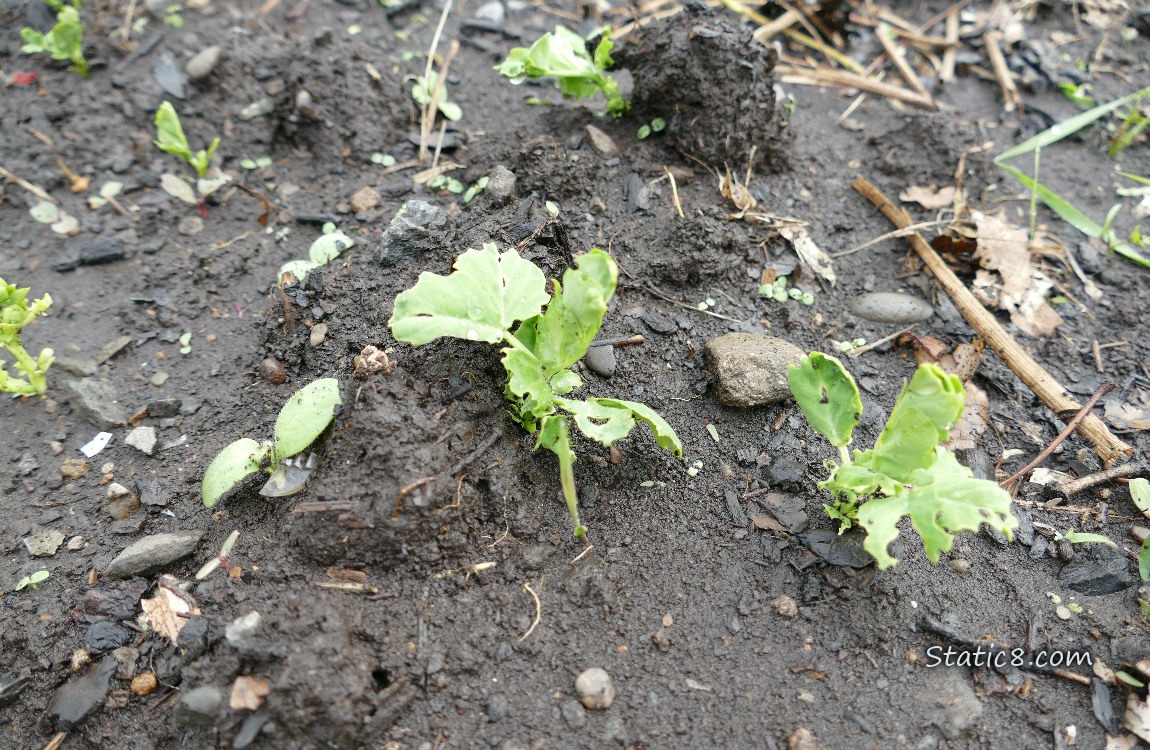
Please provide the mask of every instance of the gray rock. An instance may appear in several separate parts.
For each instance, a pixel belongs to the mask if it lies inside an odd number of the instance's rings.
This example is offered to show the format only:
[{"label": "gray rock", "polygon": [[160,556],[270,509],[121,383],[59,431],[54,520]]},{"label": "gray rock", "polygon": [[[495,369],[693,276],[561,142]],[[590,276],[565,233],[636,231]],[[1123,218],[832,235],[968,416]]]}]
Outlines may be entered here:
[{"label": "gray rock", "polygon": [[225,638],[230,645],[237,648],[241,648],[255,638],[260,628],[262,618],[258,611],[253,611],[237,618],[227,625],[225,631]]},{"label": "gray rock", "polygon": [[131,640],[132,634],[127,629],[115,622],[108,620],[101,620],[92,624],[85,633],[84,640],[90,650],[101,652],[120,648]]},{"label": "gray rock", "polygon": [[709,366],[717,377],[717,397],[720,403],[743,408],[781,403],[791,397],[791,392],[787,380],[787,368],[792,365],[798,365],[804,353],[798,347],[781,339],[745,333],[729,333],[709,341],[705,346],[705,353]]},{"label": "gray rock", "polygon": [[644,179],[638,173],[630,173],[627,178],[624,191],[626,196],[629,209],[632,212],[645,211],[649,210],[651,201],[651,190]]},{"label": "gray rock", "polygon": [[224,698],[222,689],[212,685],[204,685],[182,694],[174,712],[174,717],[177,722],[186,726],[201,726],[213,724],[218,714]]},{"label": "gray rock", "polygon": [[959,739],[970,735],[983,712],[983,707],[963,672],[957,669],[941,667],[928,671],[926,689],[919,695],[932,709],[928,714],[936,725],[948,739]]},{"label": "gray rock", "polygon": [[491,722],[498,722],[506,718],[509,712],[509,702],[505,696],[497,693],[489,696],[486,710],[488,718]]},{"label": "gray rock", "polygon": [[594,150],[603,157],[619,156],[619,150],[613,139],[606,133],[592,125],[586,125],[585,127],[589,142]]},{"label": "gray rock", "polygon": [[50,557],[54,555],[64,540],[64,534],[54,529],[48,529],[39,532],[23,540],[26,548],[33,557]]},{"label": "gray rock", "polygon": [[185,71],[191,80],[198,81],[205,79],[211,74],[222,58],[222,49],[218,46],[213,45],[202,50],[189,60],[185,66]]},{"label": "gray rock", "polygon": [[584,671],[576,678],[575,685],[576,692],[583,707],[593,710],[606,710],[612,705],[616,694],[616,690],[612,680],[607,672],[601,668],[593,667]]},{"label": "gray rock", "polygon": [[517,178],[515,174],[502,165],[497,165],[488,175],[489,180],[485,192],[494,204],[499,205],[505,204],[514,198]]},{"label": "gray rock", "polygon": [[122,680],[130,680],[135,676],[140,656],[139,650],[133,647],[127,646],[122,646],[112,651],[111,656],[117,663],[116,678]]},{"label": "gray rock", "polygon": [[928,320],[933,314],[933,307],[924,300],[907,294],[883,292],[861,294],[850,302],[849,309],[860,317],[873,322],[908,325]]},{"label": "gray rock", "polygon": [[113,482],[107,488],[105,508],[111,517],[118,521],[122,521],[138,511],[140,507],[139,498],[135,493],[119,483]]},{"label": "gray rock", "polygon": [[583,360],[588,369],[605,378],[612,377],[616,369],[616,360],[613,345],[606,345],[593,345],[588,348]]},{"label": "gray rock", "polygon": [[150,402],[146,407],[149,417],[160,418],[170,418],[179,415],[181,411],[182,401],[178,398],[171,398],[169,399],[163,399]]},{"label": "gray rock", "polygon": [[172,563],[192,554],[205,533],[198,531],[179,531],[148,536],[132,544],[117,556],[109,565],[105,572],[105,578],[116,579],[157,572]]},{"label": "gray rock", "polygon": [[67,731],[80,722],[99,705],[102,703],[110,687],[110,680],[118,665],[113,658],[104,658],[85,674],[73,677],[58,688],[50,701],[45,714],[46,718],[53,728],[58,731]]},{"label": "gray rock", "polygon": [[584,726],[586,722],[586,713],[582,705],[577,701],[573,699],[563,703],[560,708],[561,714],[568,727],[574,730],[578,730]]},{"label": "gray rock", "polygon": [[505,19],[505,10],[503,4],[498,0],[490,0],[480,5],[475,12],[475,18],[488,21],[497,26],[502,26]]},{"label": "gray rock", "polygon": [[40,464],[36,459],[34,455],[29,452],[24,452],[21,457],[17,467],[18,473],[22,476],[27,476],[40,468]]},{"label": "gray rock", "polygon": [[65,355],[55,358],[52,364],[52,368],[63,371],[81,378],[93,375],[98,371],[98,364],[95,360],[89,359],[84,359],[70,358]]},{"label": "gray rock", "polygon": [[157,441],[157,435],[154,427],[148,426],[141,426],[133,429],[129,434],[125,441],[126,444],[148,455],[152,455]]},{"label": "gray rock", "polygon": [[1094,551],[1090,554],[1081,554],[1063,567],[1059,575],[1059,580],[1069,588],[1080,593],[1091,596],[1099,596],[1121,592],[1134,583],[1126,560],[1118,553],[1110,552],[1110,547],[1105,547],[1106,552]]},{"label": "gray rock", "polygon": [[185,99],[187,94],[187,76],[172,57],[165,52],[156,62],[153,68],[153,76],[155,80],[165,92],[178,99]]},{"label": "gray rock", "polygon": [[425,241],[446,228],[446,216],[442,210],[422,200],[409,200],[397,213],[380,239],[376,256],[377,263],[386,267],[409,263],[416,259]]},{"label": "gray rock", "polygon": [[105,381],[87,378],[70,382],[66,385],[74,397],[74,404],[85,418],[103,429],[110,429],[124,425],[127,421],[127,413],[118,400],[118,395],[112,386]]},{"label": "gray rock", "polygon": [[251,745],[264,725],[269,721],[270,715],[266,707],[247,717],[232,742],[232,747],[236,750],[242,750]]}]

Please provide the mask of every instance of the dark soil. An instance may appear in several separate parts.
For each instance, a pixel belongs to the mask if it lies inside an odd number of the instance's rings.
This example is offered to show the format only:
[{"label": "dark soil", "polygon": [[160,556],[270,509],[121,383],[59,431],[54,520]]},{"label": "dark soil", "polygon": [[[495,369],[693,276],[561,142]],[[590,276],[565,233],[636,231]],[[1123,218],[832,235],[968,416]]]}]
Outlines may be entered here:
[{"label": "dark soil", "polygon": [[[472,203],[413,183],[419,124],[406,76],[421,74],[439,8],[415,3],[405,10],[317,1],[258,7],[221,3],[186,12],[181,31],[152,20],[130,56],[105,42],[127,6],[84,5],[93,71],[87,79],[19,53],[18,28],[41,17],[39,4],[3,2],[2,69],[35,69],[36,86],[5,85],[0,124],[0,165],[48,191],[81,221],[80,235],[63,240],[27,215],[36,199],[8,181],[0,205],[0,277],[54,298],[51,314],[25,332],[30,350],[51,345],[59,357],[46,398],[1,401],[0,713],[7,747],[39,748],[66,729],[62,748],[418,748],[787,747],[790,733],[804,727],[828,748],[1029,748],[1100,747],[1120,729],[1129,687],[1085,684],[1033,671],[925,667],[928,647],[984,637],[1026,649],[1083,649],[1116,670],[1150,656],[1131,531],[1139,516],[1124,484],[1102,484],[1049,509],[1035,485],[1023,488],[1015,541],[967,533],[933,566],[908,528],[892,549],[900,565],[882,573],[853,556],[825,552],[835,537],[816,486],[833,451],[807,427],[794,403],[748,410],[719,406],[702,355],[705,342],[728,331],[766,332],[812,351],[855,336],[877,341],[900,327],[855,318],[846,307],[862,291],[905,291],[935,301],[935,316],[914,330],[956,345],[976,336],[897,239],[836,259],[837,286],[801,279],[818,297],[813,307],[758,299],[762,269],[794,267],[791,247],[764,225],[734,218],[717,180],[686,154],[743,176],[752,146],[757,154],[749,185],[761,211],[807,220],[812,238],[830,253],[845,251],[893,229],[850,185],[861,174],[893,198],[910,185],[950,185],[963,153],[968,201],[1026,226],[1028,201],[992,164],[991,155],[1078,111],[1051,86],[1024,87],[1025,114],[1003,114],[997,84],[968,74],[938,94],[943,112],[902,111],[873,96],[852,115],[857,131],[833,124],[851,99],[772,80],[775,53],[756,46],[738,17],[692,10],[624,39],[616,57],[634,79],[635,116],[615,121],[559,96],[547,82],[513,87],[490,70],[511,46],[529,42],[561,19],[527,7],[509,11],[502,33],[463,22],[476,8],[452,11],[440,48],[463,41],[451,71],[451,96],[465,111],[442,157],[467,166],[450,173],[469,185],[501,165],[518,178],[507,201],[483,192]],[[591,550],[572,536],[554,458],[509,418],[502,401],[503,373],[495,347],[443,340],[418,349],[395,343],[387,327],[394,298],[424,271],[446,274],[458,253],[489,241],[515,247],[554,278],[593,245],[609,250],[624,270],[601,337],[645,336],[645,344],[619,347],[613,378],[582,370],[588,395],[639,399],[661,412],[684,440],[686,464],[663,452],[644,428],[620,444],[622,460],[580,438],[576,474]],[[1064,266],[1048,259],[1065,322],[1052,337],[1019,339],[1081,401],[1109,379],[1122,403],[1149,389],[1148,271],[1097,249],[1043,208],[1045,232],[1075,251],[1103,296],[1093,301]],[[263,440],[289,394],[317,377],[338,377],[344,400],[307,491],[288,499],[264,500],[254,479],[207,511],[199,485],[212,457],[241,435]],[[166,97],[152,71],[167,56],[178,66],[212,43],[224,48],[218,68],[175,103],[194,146],[221,135],[222,168],[275,205],[266,231],[256,196],[226,188],[199,213],[159,190],[160,174],[187,170],[151,145],[153,112]],[[189,581],[234,529],[241,532],[228,564],[190,590],[200,608],[179,648],[136,622],[155,579],[99,580],[112,558],[139,537],[178,529],[207,532],[195,555],[165,571]],[[995,356],[988,356],[974,380],[990,397],[990,430],[962,460],[992,478],[1003,450],[1021,450],[1001,468],[1013,473],[1065,426]],[[1099,221],[1115,201],[1113,170],[1150,175],[1146,139],[1109,159],[1102,125],[1043,151],[1041,180]],[[151,457],[124,444],[125,425],[78,479],[62,476],[61,465],[102,429],[66,385],[82,377],[107,381],[133,422],[157,428],[161,445]],[[88,680],[107,680],[109,650],[96,623],[118,623],[140,660],[97,691],[92,714],[71,724],[48,710],[82,648],[94,661]],[[914,363],[910,350],[886,344],[850,361],[867,409],[857,443],[870,444]],[[448,222],[410,257],[380,264],[376,244],[395,211],[412,198],[443,207]],[[1095,597],[1069,589],[1063,567],[1106,556],[1053,538],[1068,529],[1105,534],[1118,544],[1120,591]],[[1148,79],[1150,44],[1112,37],[1092,80],[1097,101],[1109,101]],[[282,263],[301,257],[329,217],[358,242],[336,262],[286,289],[273,282]],[[97,187],[114,174],[130,214],[90,209],[56,165],[56,155]],[[584,711],[574,695],[574,676],[594,665],[610,672],[619,695],[608,711]],[[1087,442],[1072,436],[1045,466],[1079,476],[1102,468]],[[1078,31],[1070,6],[1043,7],[1027,33],[1037,41]],[[198,725],[177,708],[182,696],[205,685],[222,689],[225,705]],[[259,712],[227,708],[238,675],[266,680],[271,690]],[[141,510],[116,522],[104,504],[111,480],[140,492]],[[397,369],[356,379],[352,359],[369,345],[386,350]],[[746,517],[771,515],[768,489],[790,504],[791,532],[758,529]],[[123,251],[110,263],[53,269],[106,238]],[[53,557],[31,558],[23,541],[49,528],[69,539]],[[263,620],[257,637],[237,645],[224,637],[228,623],[255,610]],[[1092,56],[1105,32],[1089,27],[1059,49],[1075,60]],[[590,147],[587,124],[609,133],[622,153],[603,156]],[[352,215],[350,196],[367,185],[382,195],[382,205]],[[130,693],[128,678],[155,671],[160,688],[143,698]],[[661,115],[667,132],[639,142],[636,127]],[[1147,432],[1126,431],[1137,461],[1150,456]],[[12,591],[20,578],[43,568],[52,576],[37,588]],[[663,166],[674,168],[685,218],[678,218]],[[132,344],[97,364],[100,348],[125,334]],[[352,592],[322,587],[360,574],[368,583]],[[266,97],[271,114],[243,120],[240,111]],[[250,172],[238,162],[263,156],[275,164]],[[371,163],[376,151],[396,156],[396,169]],[[1124,237],[1136,224],[1125,209],[1115,224]],[[692,309],[709,297],[721,319]],[[1055,599],[1082,609],[1061,620]],[[318,347],[308,341],[321,321],[328,331]],[[968,283],[974,266],[958,259],[956,269]],[[942,7],[908,11],[920,23]]]}]

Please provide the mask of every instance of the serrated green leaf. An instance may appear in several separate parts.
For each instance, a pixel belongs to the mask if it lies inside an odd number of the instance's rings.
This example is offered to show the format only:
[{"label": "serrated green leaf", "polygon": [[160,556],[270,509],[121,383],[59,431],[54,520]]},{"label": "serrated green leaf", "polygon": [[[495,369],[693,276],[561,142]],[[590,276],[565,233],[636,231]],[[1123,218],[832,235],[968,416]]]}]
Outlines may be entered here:
[{"label": "serrated green leaf", "polygon": [[814,352],[802,358],[801,365],[788,367],[787,379],[793,394],[808,423],[836,447],[844,447],[850,444],[853,430],[858,423],[863,409],[857,386],[853,378],[838,359],[820,352]]},{"label": "serrated green leaf", "polygon": [[954,424],[961,416],[965,400],[965,389],[960,378],[945,372],[934,364],[925,363],[918,367],[909,384],[899,396],[888,420],[887,426],[897,429],[901,410],[915,409],[925,414],[936,428],[939,442],[946,441]]},{"label": "serrated green leaf", "polygon": [[506,391],[513,396],[518,405],[519,416],[529,431],[539,419],[553,412],[555,407],[552,397],[552,391],[538,359],[531,353],[523,349],[508,347],[503,349],[503,365],[509,376]]},{"label": "serrated green leaf", "polygon": [[890,497],[872,499],[861,506],[858,515],[859,524],[868,532],[863,547],[874,557],[880,569],[890,568],[898,561],[888,553],[887,547],[900,534],[897,525],[902,516],[910,516],[912,524],[922,539],[926,553],[932,562],[938,562],[940,552],[949,551],[953,544],[953,534],[962,531],[977,531],[983,522],[1009,536],[1019,524],[1010,511],[1010,495],[992,481],[974,479],[971,470],[959,464],[952,453],[937,448],[935,460],[929,468],[916,470],[912,476],[913,490],[898,492]]},{"label": "serrated green leaf", "polygon": [[606,31],[595,49],[594,57],[588,52],[585,40],[577,34],[558,25],[554,31],[543,35],[528,48],[513,48],[504,62],[494,67],[499,73],[513,79],[551,77],[556,78],[565,97],[588,98],[601,90],[607,100],[609,113],[619,115],[625,114],[630,106],[620,97],[618,82],[604,72],[613,62],[609,54],[614,45]]},{"label": "serrated green leaf", "polygon": [[574,416],[576,425],[585,436],[607,447],[617,440],[624,438],[635,425],[631,409],[605,405],[596,399],[586,401],[570,400],[559,398],[555,400],[558,406]]},{"label": "serrated green leaf", "polygon": [[848,493],[854,496],[866,496],[880,494],[887,496],[893,495],[900,487],[897,481],[886,475],[871,470],[862,462],[856,461],[855,463],[838,466],[829,478],[818,485],[820,489],[828,489],[836,493]]},{"label": "serrated green leaf", "polygon": [[556,293],[536,323],[537,335],[533,349],[541,362],[548,377],[569,367],[583,357],[600,328],[610,299],[614,293],[618,274],[618,266],[610,256],[601,250],[594,249],[577,260],[577,268],[565,271],[562,287],[557,286]]},{"label": "serrated green leaf", "polygon": [[272,445],[268,443],[261,444],[249,438],[242,438],[225,447],[216,457],[205,472],[202,487],[202,496],[205,507],[210,508],[214,506],[221,496],[241,482],[246,477],[259,470],[264,461],[269,458],[272,452]]},{"label": "serrated green leaf", "polygon": [[911,475],[915,470],[927,467],[935,460],[935,447],[937,443],[937,431],[933,422],[922,411],[911,408],[901,410],[897,429],[886,429],[881,434],[874,448],[860,453],[856,462],[860,466],[885,475],[903,483],[909,483]]},{"label": "serrated green leaf", "polygon": [[593,398],[586,401],[609,407],[629,410],[634,418],[647,424],[651,429],[657,443],[661,447],[672,452],[675,456],[681,458],[683,454],[682,444],[675,431],[655,410],[641,403],[608,398]]},{"label": "serrated green leaf", "polygon": [[569,393],[573,390],[582,386],[583,382],[580,376],[572,370],[562,370],[551,377],[549,382],[551,390],[558,395],[565,395]]},{"label": "serrated green leaf", "polygon": [[289,399],[279,413],[275,426],[272,465],[278,464],[280,460],[293,456],[308,448],[334,419],[334,408],[341,403],[338,382],[335,378],[323,378],[314,381],[302,388]]},{"label": "serrated green leaf", "polygon": [[514,249],[499,254],[493,243],[487,243],[482,250],[468,250],[456,260],[454,273],[445,277],[426,272],[421,273],[416,286],[397,295],[389,325],[395,338],[419,346],[442,336],[494,343],[501,341],[514,322],[536,316],[549,299],[542,271],[529,261],[521,259]]}]

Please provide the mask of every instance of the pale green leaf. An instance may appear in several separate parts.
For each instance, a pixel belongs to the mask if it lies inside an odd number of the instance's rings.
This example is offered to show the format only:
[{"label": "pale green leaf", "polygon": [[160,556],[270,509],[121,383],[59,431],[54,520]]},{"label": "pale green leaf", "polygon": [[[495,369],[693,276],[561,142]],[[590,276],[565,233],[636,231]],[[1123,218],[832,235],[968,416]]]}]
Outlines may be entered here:
[{"label": "pale green leaf", "polygon": [[171,173],[166,173],[161,176],[160,185],[162,190],[176,198],[188,204],[195,205],[198,200],[195,190],[187,181]]},{"label": "pale green leaf", "polygon": [[60,212],[57,205],[48,201],[41,201],[34,205],[28,212],[36,222],[47,224],[52,224],[57,222],[60,216]]},{"label": "pale green leaf", "polygon": [[608,405],[597,399],[581,401],[556,398],[557,405],[574,416],[576,425],[585,436],[608,447],[614,442],[625,437],[635,425],[631,410]]},{"label": "pale green leaf", "polygon": [[301,282],[305,280],[310,272],[321,265],[313,261],[301,259],[296,259],[283,264],[280,269],[278,276],[282,279],[286,274],[290,274],[295,277],[297,281]]},{"label": "pale green leaf", "polygon": [[651,429],[657,443],[661,447],[672,452],[677,457],[683,457],[683,451],[682,444],[675,431],[655,410],[641,403],[631,401],[606,398],[592,398],[587,401],[608,407],[625,409],[630,410],[634,418],[647,424]]},{"label": "pale green leaf", "polygon": [[1139,570],[1140,576],[1143,581],[1150,581],[1150,536],[1143,543],[1139,555]]},{"label": "pale green leaf", "polygon": [[828,489],[836,493],[847,493],[852,496],[866,496],[880,493],[885,496],[894,495],[901,485],[889,476],[871,470],[859,462],[838,466],[830,477],[818,485],[820,489]]},{"label": "pale green leaf", "polygon": [[1097,543],[1107,544],[1112,547],[1118,547],[1111,539],[1104,535],[1091,533],[1080,532],[1070,529],[1063,536],[1064,539],[1072,544]]},{"label": "pale green leaf", "polygon": [[261,444],[249,438],[242,438],[225,447],[216,457],[205,472],[202,487],[202,494],[204,505],[209,508],[215,505],[221,496],[238,484],[249,475],[259,470],[261,466],[271,455],[272,447],[270,443]]},{"label": "pale green leaf", "polygon": [[554,404],[551,396],[552,392],[540,363],[533,354],[523,349],[512,347],[503,348],[503,365],[509,377],[506,390],[518,403],[518,410],[527,428],[531,429],[538,419],[554,411]]},{"label": "pale green leaf", "polygon": [[1078,114],[1043,131],[994,158],[996,163],[1044,148],[1078,131],[1126,104],[1150,95],[1150,88],[1146,88]]},{"label": "pale green leaf", "polygon": [[356,244],[354,239],[339,230],[321,235],[313,242],[309,250],[309,257],[316,265],[323,265],[338,257],[341,253]]},{"label": "pale green leaf", "polygon": [[598,249],[594,249],[577,260],[577,268],[564,272],[563,283],[536,324],[537,334],[534,351],[543,364],[545,373],[549,376],[569,367],[583,357],[598,332],[617,283],[618,266],[608,254]]},{"label": "pale green leaf", "polygon": [[573,390],[582,386],[583,382],[579,375],[571,370],[568,369],[560,371],[550,378],[549,384],[552,391],[558,395],[565,395],[569,393]]},{"label": "pale green leaf", "polygon": [[426,272],[421,273],[417,285],[397,295],[389,325],[395,338],[419,346],[442,336],[494,343],[501,341],[514,322],[535,316],[549,299],[542,271],[529,261],[521,259],[514,249],[499,254],[494,244],[487,243],[482,250],[468,250],[456,260],[454,273],[445,277]]},{"label": "pale green leaf", "polygon": [[153,142],[157,147],[166,152],[179,157],[189,163],[193,156],[178,115],[170,102],[164,101],[157,111],[155,119],[155,125],[157,129],[157,139]]},{"label": "pale green leaf", "polygon": [[804,416],[814,429],[837,447],[847,446],[851,442],[853,430],[859,421],[863,408],[855,381],[839,360],[819,352],[813,352],[808,356],[804,356],[799,366],[789,366],[787,376],[789,385]]},{"label": "pale green leaf", "polygon": [[445,100],[441,100],[438,104],[438,109],[447,120],[455,122],[460,120],[463,115],[461,107],[456,103]]},{"label": "pale green leaf", "polygon": [[880,569],[890,568],[898,561],[888,553],[887,546],[900,534],[897,525],[902,516],[910,516],[912,524],[922,539],[927,555],[932,562],[938,562],[940,552],[949,551],[953,544],[953,534],[962,531],[977,531],[983,522],[1009,536],[1019,524],[1010,511],[1010,495],[992,481],[974,479],[971,471],[957,462],[953,454],[939,448],[934,462],[929,468],[916,470],[911,478],[915,488],[908,491],[901,491],[890,497],[873,499],[860,506],[857,520],[868,533],[863,547],[875,558]]},{"label": "pale green leaf", "polygon": [[905,410],[917,410],[925,414],[937,430],[938,443],[948,439],[950,431],[961,415],[965,401],[965,388],[960,378],[945,372],[934,364],[924,363],[918,367],[910,382],[899,395],[886,426],[897,430],[901,412]]},{"label": "pale green leaf", "polygon": [[324,431],[334,418],[334,408],[341,403],[338,381],[333,378],[323,378],[314,381],[302,388],[289,399],[281,410],[276,422],[274,436],[273,466],[281,460],[302,452]]},{"label": "pale green leaf", "polygon": [[1145,478],[1134,478],[1129,481],[1128,488],[1133,501],[1140,511],[1144,514],[1150,514],[1150,481]]}]

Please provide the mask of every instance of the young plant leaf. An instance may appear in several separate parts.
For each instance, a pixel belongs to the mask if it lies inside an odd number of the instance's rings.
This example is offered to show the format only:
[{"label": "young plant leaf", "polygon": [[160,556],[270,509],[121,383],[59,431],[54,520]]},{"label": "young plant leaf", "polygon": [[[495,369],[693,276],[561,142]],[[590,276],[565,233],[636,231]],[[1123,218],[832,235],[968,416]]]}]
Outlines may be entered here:
[{"label": "young plant leaf", "polygon": [[1067,119],[1013,147],[995,158],[996,163],[1043,148],[1073,134],[1104,116],[1128,103],[1150,96],[1150,88],[1146,88],[1115,100],[1098,106]]},{"label": "young plant leaf", "polygon": [[925,415],[936,428],[938,443],[948,439],[950,431],[962,414],[966,393],[961,379],[955,375],[948,374],[936,365],[927,363],[917,368],[910,382],[899,395],[886,426],[897,430],[902,411],[917,410]]},{"label": "young plant leaf", "polygon": [[271,456],[273,467],[280,461],[303,451],[324,431],[334,418],[334,408],[341,403],[338,382],[335,378],[324,378],[313,381],[293,395],[285,404],[277,418],[274,435],[274,446]]},{"label": "young plant leaf", "polygon": [[1132,500],[1141,512],[1145,515],[1150,513],[1150,481],[1145,478],[1134,478],[1129,481],[1128,487]]},{"label": "young plant leaf", "polygon": [[864,452],[859,458],[860,465],[889,476],[900,482],[910,482],[912,473],[933,464],[935,446],[947,439],[950,430],[961,414],[965,400],[965,390],[959,377],[945,373],[934,364],[922,364],[916,371],[910,383],[903,389],[873,450]]},{"label": "young plant leaf", "polygon": [[1104,535],[1091,533],[1078,532],[1070,528],[1063,536],[1065,540],[1072,544],[1097,543],[1106,544],[1112,547],[1117,547],[1116,543]]},{"label": "young plant leaf", "polygon": [[1139,555],[1139,572],[1142,581],[1150,581],[1150,536],[1143,543]]},{"label": "young plant leaf", "polygon": [[266,442],[262,444],[248,438],[242,438],[225,447],[212,462],[205,473],[202,485],[202,496],[205,507],[210,508],[216,504],[221,496],[241,482],[245,478],[260,469],[262,464],[272,455],[272,445]]},{"label": "young plant leaf", "polygon": [[178,115],[170,102],[164,101],[157,111],[155,118],[155,125],[157,129],[157,138],[153,143],[159,148],[167,153],[177,156],[187,162],[191,160],[193,156]]},{"label": "young plant leaf", "polygon": [[604,72],[613,62],[610,55],[614,43],[610,40],[609,31],[603,33],[593,56],[587,51],[587,44],[581,36],[561,26],[557,26],[554,31],[543,35],[529,48],[513,48],[505,61],[494,68],[510,79],[552,77],[558,80],[562,94],[567,97],[590,98],[597,91],[602,91],[607,101],[608,111],[618,117],[629,112],[629,106],[620,95],[618,82]]},{"label": "young plant leaf", "polygon": [[556,293],[536,323],[537,334],[533,348],[548,377],[569,367],[583,357],[600,328],[610,299],[614,293],[618,275],[618,266],[608,254],[598,249],[594,249],[577,260],[577,268],[567,270],[564,274],[562,287],[556,284]]},{"label": "young plant leaf", "polygon": [[863,546],[875,559],[880,569],[887,569],[898,561],[888,553],[887,546],[900,535],[897,525],[902,516],[910,516],[912,524],[923,540],[925,551],[931,561],[937,563],[941,552],[949,551],[953,544],[953,534],[962,531],[977,531],[983,522],[1003,532],[1009,539],[1018,522],[1010,512],[1010,495],[992,482],[974,479],[972,471],[958,463],[953,454],[938,448],[935,460],[929,468],[916,470],[911,477],[914,488],[908,491],[900,491],[891,497],[871,499],[859,508],[858,522],[868,532]]},{"label": "young plant leaf", "polygon": [[469,250],[460,256],[454,264],[455,272],[446,277],[426,272],[421,273],[417,285],[397,295],[389,325],[395,338],[418,346],[443,336],[493,343],[502,341],[513,323],[536,316],[549,299],[542,271],[529,261],[521,259],[514,249],[499,254],[494,243],[486,243],[482,250]]},{"label": "young plant leaf", "polygon": [[850,444],[853,430],[859,421],[863,408],[857,387],[853,378],[837,358],[818,352],[813,352],[801,361],[800,365],[788,368],[788,383],[804,416],[814,429],[836,447],[842,448]]},{"label": "young plant leaf", "polygon": [[851,498],[880,494],[887,496],[893,495],[899,488],[899,484],[888,475],[873,471],[865,466],[865,462],[860,459],[851,464],[847,464],[837,467],[828,479],[818,485],[820,489],[827,489],[837,494],[842,493]]},{"label": "young plant leaf", "polygon": [[552,391],[538,359],[529,351],[513,347],[503,348],[503,364],[509,378],[506,388],[510,400],[518,404],[518,415],[526,428],[533,431],[536,420],[553,412],[555,407],[552,397]]},{"label": "young plant leaf", "polygon": [[579,518],[577,496],[574,482],[573,467],[575,455],[571,447],[566,417],[555,414],[541,420],[539,434],[535,448],[544,447],[554,453],[559,460],[561,486],[573,525],[575,536],[582,537],[587,533]]},{"label": "young plant leaf", "polygon": [[606,405],[594,399],[583,401],[562,399],[555,400],[559,407],[573,415],[577,426],[584,435],[608,448],[614,442],[627,436],[635,424],[630,409]]},{"label": "young plant leaf", "polygon": [[646,423],[651,429],[657,443],[662,448],[670,451],[677,457],[682,458],[683,450],[681,442],[673,428],[653,409],[641,403],[608,398],[590,398],[587,402],[610,408],[626,409],[630,411],[633,418]]}]

